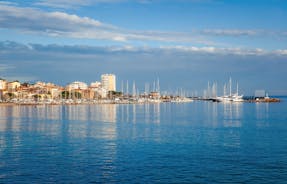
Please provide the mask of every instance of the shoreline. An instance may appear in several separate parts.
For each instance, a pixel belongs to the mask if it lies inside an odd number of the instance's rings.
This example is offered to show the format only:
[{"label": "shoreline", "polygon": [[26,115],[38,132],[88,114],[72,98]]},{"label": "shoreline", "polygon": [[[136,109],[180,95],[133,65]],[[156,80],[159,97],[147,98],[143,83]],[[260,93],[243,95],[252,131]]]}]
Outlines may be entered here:
[{"label": "shoreline", "polygon": [[22,102],[24,103],[18,102],[0,102],[0,106],[48,106],[52,106],[56,105],[67,106],[74,105],[72,106],[81,105],[97,105],[116,104],[114,105],[121,104],[151,104],[170,103],[188,103],[196,101],[206,101],[218,103],[228,103],[232,104],[245,103],[280,103],[282,100],[278,98],[263,99],[257,100],[246,100],[239,102],[232,101],[228,102],[222,102],[214,100],[206,99],[192,99],[192,98],[188,100],[176,101],[167,101],[163,100],[151,101],[137,102],[139,101],[108,101],[88,102]]}]

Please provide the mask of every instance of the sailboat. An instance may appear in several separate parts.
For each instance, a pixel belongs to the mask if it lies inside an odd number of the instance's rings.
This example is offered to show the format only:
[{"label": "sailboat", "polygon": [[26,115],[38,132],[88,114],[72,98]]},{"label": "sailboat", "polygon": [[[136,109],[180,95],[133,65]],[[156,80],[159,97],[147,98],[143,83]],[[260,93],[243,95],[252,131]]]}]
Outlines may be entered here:
[{"label": "sailboat", "polygon": [[232,97],[232,101],[235,102],[243,102],[244,101],[243,96],[244,95],[239,95],[238,90],[238,82],[237,84],[237,90],[236,95],[235,93]]},{"label": "sailboat", "polygon": [[224,95],[222,96],[217,97],[216,99],[221,102],[242,102],[244,101],[243,96],[244,95],[239,95],[238,90],[238,82],[237,85],[237,92],[233,94],[232,93],[232,81],[230,77],[229,84],[229,95],[226,95],[226,85],[224,85]]}]

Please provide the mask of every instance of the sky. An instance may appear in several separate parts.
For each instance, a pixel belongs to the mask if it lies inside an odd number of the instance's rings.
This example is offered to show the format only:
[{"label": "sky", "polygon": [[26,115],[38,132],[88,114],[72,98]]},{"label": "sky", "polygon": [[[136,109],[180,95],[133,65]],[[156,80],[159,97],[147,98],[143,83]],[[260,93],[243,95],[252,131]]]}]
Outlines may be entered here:
[{"label": "sky", "polygon": [[0,0],[0,77],[9,80],[18,80],[22,82],[30,82],[41,81],[64,85],[74,81],[82,81],[88,83],[99,80],[102,73],[114,73],[117,77],[117,89],[121,90],[121,84],[129,81],[130,85],[135,82],[140,91],[144,89],[145,84],[159,79],[161,90],[174,91],[181,89],[200,94],[207,87],[207,83],[217,83],[219,93],[223,92],[223,85],[232,77],[234,83],[239,83],[240,94],[251,95],[258,89],[264,89],[272,95],[287,95],[287,1],[283,0],[24,0]]}]

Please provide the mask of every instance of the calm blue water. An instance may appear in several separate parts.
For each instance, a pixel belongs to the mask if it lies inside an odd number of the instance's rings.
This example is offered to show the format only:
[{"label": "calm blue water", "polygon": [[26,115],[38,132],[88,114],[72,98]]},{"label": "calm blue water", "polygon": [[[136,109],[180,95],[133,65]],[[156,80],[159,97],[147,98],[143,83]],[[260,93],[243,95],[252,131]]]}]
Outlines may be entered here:
[{"label": "calm blue water", "polygon": [[181,104],[118,105],[41,106],[0,106],[0,183],[142,183],[287,183],[287,98],[281,103],[267,104],[259,103],[228,104],[196,101],[191,103]]}]

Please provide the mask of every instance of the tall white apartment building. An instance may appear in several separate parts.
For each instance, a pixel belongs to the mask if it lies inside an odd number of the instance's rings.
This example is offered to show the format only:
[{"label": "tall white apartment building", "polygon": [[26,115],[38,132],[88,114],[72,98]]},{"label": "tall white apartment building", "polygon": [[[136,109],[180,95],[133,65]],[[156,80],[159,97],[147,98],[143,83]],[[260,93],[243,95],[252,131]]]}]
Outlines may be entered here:
[{"label": "tall white apartment building", "polygon": [[101,76],[101,80],[102,88],[106,89],[108,91],[116,91],[116,78],[114,74],[104,74],[102,75]]},{"label": "tall white apartment building", "polygon": [[7,89],[7,81],[2,79],[0,79],[0,90],[4,90]]}]

